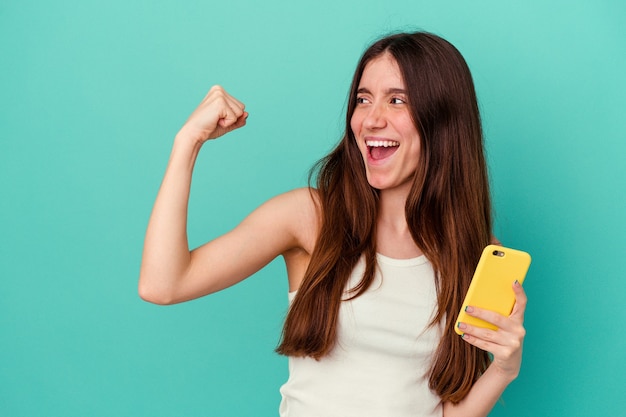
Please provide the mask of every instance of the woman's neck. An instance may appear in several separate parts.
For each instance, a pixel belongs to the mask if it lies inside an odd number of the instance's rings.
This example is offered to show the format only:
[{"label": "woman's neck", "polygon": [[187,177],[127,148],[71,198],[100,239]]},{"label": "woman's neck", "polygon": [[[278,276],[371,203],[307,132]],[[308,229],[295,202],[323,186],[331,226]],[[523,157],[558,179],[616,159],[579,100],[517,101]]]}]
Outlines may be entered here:
[{"label": "woman's neck", "polygon": [[377,252],[389,257],[394,258],[403,259],[416,257],[422,255],[422,251],[416,246],[407,224],[405,210],[406,200],[409,191],[393,190],[381,190],[379,196],[379,207],[377,223],[376,242]]}]

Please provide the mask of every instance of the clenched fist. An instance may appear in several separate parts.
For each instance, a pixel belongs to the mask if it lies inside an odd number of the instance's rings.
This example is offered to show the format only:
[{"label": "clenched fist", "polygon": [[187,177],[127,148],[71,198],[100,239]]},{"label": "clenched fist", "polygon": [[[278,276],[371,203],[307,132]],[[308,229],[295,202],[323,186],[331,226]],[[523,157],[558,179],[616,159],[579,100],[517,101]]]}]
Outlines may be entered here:
[{"label": "clenched fist", "polygon": [[226,92],[222,87],[216,85],[211,88],[208,93],[199,105],[193,112],[179,132],[178,136],[183,136],[188,140],[201,144],[208,140],[217,138],[229,132],[245,125],[248,114],[245,110],[245,105]]}]

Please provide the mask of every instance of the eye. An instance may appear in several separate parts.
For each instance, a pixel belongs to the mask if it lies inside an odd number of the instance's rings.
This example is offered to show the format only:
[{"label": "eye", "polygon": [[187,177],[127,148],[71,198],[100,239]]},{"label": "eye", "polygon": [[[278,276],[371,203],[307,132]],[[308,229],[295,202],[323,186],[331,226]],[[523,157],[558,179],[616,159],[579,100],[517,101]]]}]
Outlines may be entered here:
[{"label": "eye", "polygon": [[391,104],[406,104],[406,100],[402,98],[398,97],[394,97],[390,100]]},{"label": "eye", "polygon": [[369,103],[369,100],[366,98],[361,96],[357,96],[356,101],[357,104],[365,104]]}]

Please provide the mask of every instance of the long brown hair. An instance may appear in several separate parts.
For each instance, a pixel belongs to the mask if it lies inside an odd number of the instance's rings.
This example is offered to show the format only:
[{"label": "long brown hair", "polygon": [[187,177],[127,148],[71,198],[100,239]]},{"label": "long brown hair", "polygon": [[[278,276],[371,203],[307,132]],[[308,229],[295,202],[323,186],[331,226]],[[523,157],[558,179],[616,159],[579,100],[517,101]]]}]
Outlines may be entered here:
[{"label": "long brown hair", "polygon": [[368,184],[363,161],[350,126],[350,121],[356,105],[356,93],[365,67],[373,59],[387,52],[397,61],[407,89],[409,108],[421,139],[420,159],[405,207],[407,222],[414,241],[431,263],[435,272],[438,308],[431,325],[442,325],[443,333],[433,360],[429,376],[429,386],[445,401],[458,402],[466,396],[474,382],[485,370],[489,362],[488,354],[464,342],[454,331],[455,320],[482,249],[488,244],[491,236],[491,210],[488,181],[479,111],[471,74],[464,59],[452,44],[433,34],[419,32],[391,35],[376,42],[366,50],[357,66],[351,85],[346,118],[346,131],[339,145],[317,164],[317,186],[321,216],[321,228],[309,266],[285,321],[282,340],[276,352],[291,356],[308,356],[319,359],[330,352],[335,344],[339,309],[351,271],[361,256],[365,256],[366,268],[363,279],[351,295],[358,298],[373,281],[376,264],[376,222],[378,210],[378,192]]}]

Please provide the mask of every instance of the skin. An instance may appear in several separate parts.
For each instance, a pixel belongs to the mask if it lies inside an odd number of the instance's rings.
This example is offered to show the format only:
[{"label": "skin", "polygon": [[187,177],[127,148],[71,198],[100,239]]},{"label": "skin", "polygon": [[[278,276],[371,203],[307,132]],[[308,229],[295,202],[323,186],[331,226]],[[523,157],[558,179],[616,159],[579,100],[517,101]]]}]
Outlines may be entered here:
[{"label": "skin", "polygon": [[291,291],[298,288],[314,247],[318,227],[316,207],[307,189],[298,189],[271,199],[254,211],[230,232],[191,251],[188,246],[187,230],[187,209],[193,168],[199,151],[204,143],[245,125],[248,114],[243,104],[231,96],[218,86],[214,86],[196,109],[176,136],[167,169],[154,205],[147,229],[139,281],[139,294],[144,300],[158,304],[171,304],[189,300],[213,293],[235,284],[256,272],[277,256],[282,255],[286,263]]},{"label": "skin", "polygon": [[[398,65],[389,54],[385,54],[368,62],[361,78],[357,95],[357,105],[351,119],[351,127],[364,161],[368,181],[372,187],[382,190],[400,189],[405,195],[409,191],[420,153],[421,141],[409,111],[407,94]],[[389,141],[400,143],[396,151],[389,157],[382,160],[373,160],[369,154],[366,141]]]},{"label": "skin", "polygon": [[[243,104],[218,86],[214,86],[192,114],[176,136],[167,169],[153,208],[146,234],[139,281],[139,294],[144,300],[158,304],[173,304],[201,297],[231,286],[253,274],[279,255],[284,258],[291,292],[298,289],[311,258],[319,228],[319,217],[315,192],[305,188],[291,191],[273,198],[256,209],[233,230],[191,251],[187,239],[187,211],[193,168],[199,151],[204,144],[246,124],[248,115]],[[404,207],[420,148],[420,140],[406,105],[405,86],[395,61],[386,54],[366,65],[359,89],[359,102],[351,120],[351,126],[364,159],[369,183],[380,190],[380,208],[378,222],[377,250],[384,255],[397,259],[410,258],[423,254],[411,238],[405,218]],[[523,319],[527,299],[521,286],[513,285],[517,303],[509,317],[476,308],[468,313],[496,325],[500,329],[496,331],[464,325],[464,341],[494,354],[494,361],[475,384],[466,398],[456,406],[446,402],[443,406],[445,416],[486,416],[507,386],[519,374],[524,334]],[[400,144],[392,156],[381,162],[368,161],[368,150],[365,142],[372,138],[383,138],[396,141]]]}]

